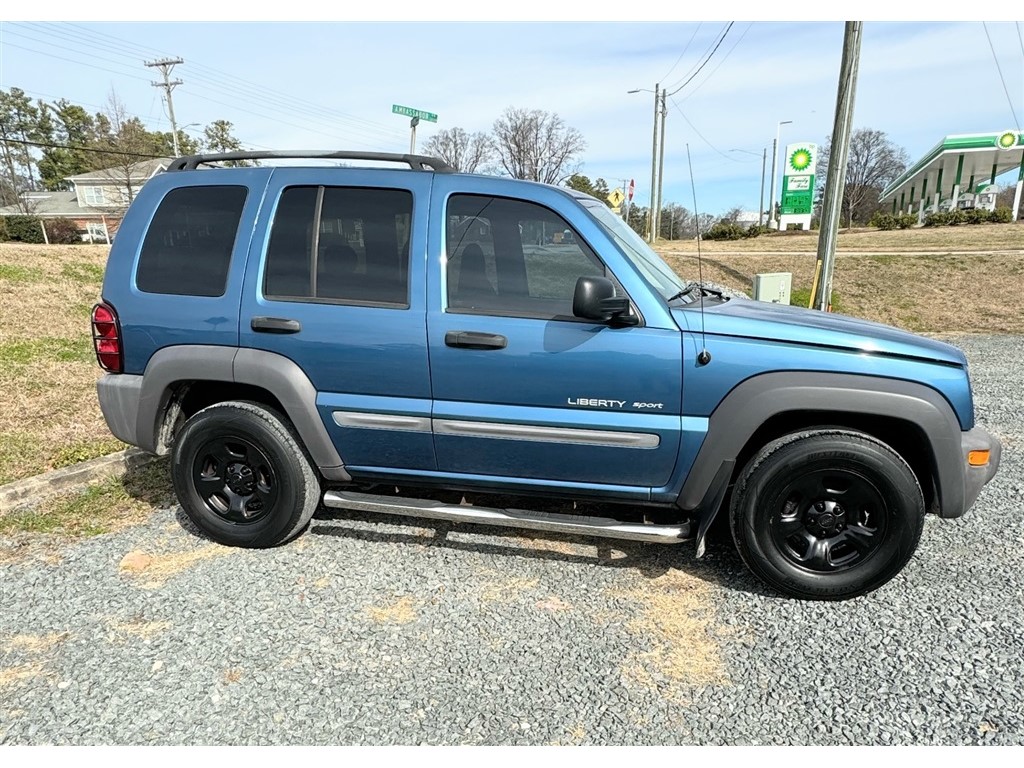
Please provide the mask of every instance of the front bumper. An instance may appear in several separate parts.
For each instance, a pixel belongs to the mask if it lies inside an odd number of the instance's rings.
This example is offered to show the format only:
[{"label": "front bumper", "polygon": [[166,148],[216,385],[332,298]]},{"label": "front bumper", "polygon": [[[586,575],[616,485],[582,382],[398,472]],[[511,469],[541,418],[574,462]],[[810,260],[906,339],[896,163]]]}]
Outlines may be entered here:
[{"label": "front bumper", "polygon": [[[980,494],[983,487],[993,478],[997,471],[1000,463],[1002,446],[999,440],[982,427],[976,427],[969,431],[962,433],[961,442],[961,451],[963,459],[964,477],[964,505],[960,515],[972,507]],[[970,466],[968,459],[969,454],[973,451],[985,451],[989,451],[989,459],[987,463],[981,466]]]}]

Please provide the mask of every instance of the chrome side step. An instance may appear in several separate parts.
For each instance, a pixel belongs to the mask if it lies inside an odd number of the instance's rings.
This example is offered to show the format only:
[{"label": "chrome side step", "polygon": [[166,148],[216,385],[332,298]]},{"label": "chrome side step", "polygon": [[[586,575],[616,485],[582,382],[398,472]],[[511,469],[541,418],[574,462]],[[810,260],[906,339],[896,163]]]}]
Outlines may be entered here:
[{"label": "chrome side step", "polygon": [[627,540],[677,544],[692,539],[691,526],[685,523],[677,525],[661,525],[623,522],[613,519],[511,509],[503,509],[456,505],[426,499],[406,498],[339,491],[326,491],[323,502],[327,507],[404,516],[516,528]]}]

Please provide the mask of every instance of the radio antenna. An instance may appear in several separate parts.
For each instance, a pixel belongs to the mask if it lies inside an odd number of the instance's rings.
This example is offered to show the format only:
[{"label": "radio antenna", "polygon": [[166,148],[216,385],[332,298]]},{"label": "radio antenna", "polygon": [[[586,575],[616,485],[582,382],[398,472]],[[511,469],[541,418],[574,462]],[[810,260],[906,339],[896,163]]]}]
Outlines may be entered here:
[{"label": "radio antenna", "polygon": [[704,286],[702,272],[701,235],[696,193],[690,149],[687,142],[686,147],[694,206],[694,215],[697,234],[698,274],[699,280],[701,331],[701,340],[702,348],[697,357],[698,364],[702,366],[708,364],[711,360],[711,355],[706,346],[706,340],[704,310]]}]

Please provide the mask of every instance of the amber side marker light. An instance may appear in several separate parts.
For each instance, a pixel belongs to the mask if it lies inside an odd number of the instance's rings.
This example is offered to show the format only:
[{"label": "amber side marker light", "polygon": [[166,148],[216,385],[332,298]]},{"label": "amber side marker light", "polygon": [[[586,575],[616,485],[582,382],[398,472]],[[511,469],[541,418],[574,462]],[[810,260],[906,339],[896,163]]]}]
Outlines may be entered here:
[{"label": "amber side marker light", "polygon": [[968,464],[971,466],[986,466],[989,462],[990,454],[990,450],[975,450],[968,453]]}]

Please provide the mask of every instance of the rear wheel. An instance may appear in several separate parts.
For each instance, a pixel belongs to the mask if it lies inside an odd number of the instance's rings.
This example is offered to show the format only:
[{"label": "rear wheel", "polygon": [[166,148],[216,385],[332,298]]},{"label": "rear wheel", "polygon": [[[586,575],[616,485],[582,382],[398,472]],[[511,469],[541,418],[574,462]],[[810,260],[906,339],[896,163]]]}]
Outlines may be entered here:
[{"label": "rear wheel", "polygon": [[730,513],[733,537],[742,559],[755,574],[781,592],[798,598],[838,600],[865,594],[892,579],[907,563],[915,550],[922,530],[925,511],[922,492],[912,469],[890,447],[868,436],[853,432],[817,431],[788,435],[765,446],[743,469],[734,489]]},{"label": "rear wheel", "polygon": [[317,475],[301,447],[298,437],[286,419],[267,407],[252,402],[232,401],[213,405],[198,412],[187,421],[177,436],[173,447],[171,473],[176,494],[186,514],[201,531],[220,544],[244,547],[270,547],[288,541],[306,528],[320,501],[320,488]]}]

